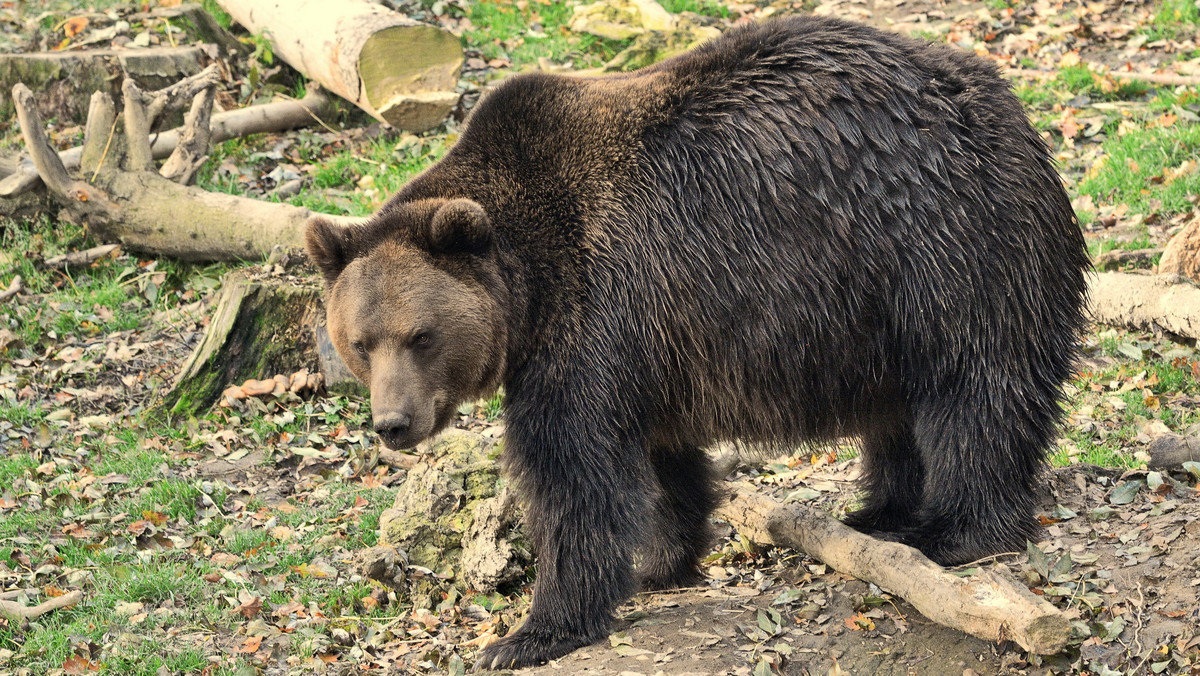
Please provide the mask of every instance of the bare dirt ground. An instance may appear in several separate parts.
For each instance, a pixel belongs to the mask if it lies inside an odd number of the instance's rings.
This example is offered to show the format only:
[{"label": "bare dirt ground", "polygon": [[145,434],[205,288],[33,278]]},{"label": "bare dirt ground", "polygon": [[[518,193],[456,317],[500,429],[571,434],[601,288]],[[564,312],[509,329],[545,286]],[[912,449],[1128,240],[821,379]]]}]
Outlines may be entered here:
[{"label": "bare dirt ground", "polygon": [[[782,663],[782,674],[1040,674],[1074,670],[1078,673],[1200,673],[1200,605],[1200,498],[1195,490],[1164,475],[1149,476],[1156,489],[1146,487],[1147,472],[1120,472],[1092,466],[1073,466],[1048,473],[1040,512],[1048,538],[1037,545],[1045,560],[1032,563],[1027,553],[1016,553],[981,565],[1002,567],[1062,608],[1080,624],[1077,634],[1093,634],[1066,654],[1039,660],[1010,643],[993,644],[929,622],[906,603],[794,553],[775,550],[732,557],[738,564],[711,568],[709,586],[664,594],[641,594],[623,608],[623,618],[609,644],[592,646],[530,673],[750,674],[762,662]],[[779,500],[796,491],[830,507],[852,500],[857,459],[811,471],[786,470],[767,487]],[[1035,568],[1048,565],[1048,578]]]}]

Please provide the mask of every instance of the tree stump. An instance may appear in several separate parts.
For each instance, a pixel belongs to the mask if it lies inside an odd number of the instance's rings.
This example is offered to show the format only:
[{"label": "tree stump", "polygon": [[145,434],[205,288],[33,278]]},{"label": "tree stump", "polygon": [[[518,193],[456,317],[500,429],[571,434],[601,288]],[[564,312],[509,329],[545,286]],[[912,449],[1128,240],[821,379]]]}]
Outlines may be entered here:
[{"label": "tree stump", "polygon": [[131,79],[142,89],[151,90],[162,88],[203,71],[207,58],[200,46],[183,46],[136,50],[96,50],[0,55],[0,90],[6,94],[19,82],[38,93],[38,111],[42,118],[68,119],[81,124],[87,119],[92,92],[102,91],[113,97],[120,96],[124,80]]},{"label": "tree stump", "polygon": [[251,380],[265,380],[277,375],[288,375],[304,369],[325,375],[327,389],[338,391],[355,391],[358,386],[334,353],[321,356],[317,334],[324,329],[325,313],[319,287],[272,281],[251,280],[239,275],[231,275],[225,281],[210,322],[200,343],[184,366],[172,389],[160,403],[159,409],[174,417],[195,415],[214,405],[228,386]]}]

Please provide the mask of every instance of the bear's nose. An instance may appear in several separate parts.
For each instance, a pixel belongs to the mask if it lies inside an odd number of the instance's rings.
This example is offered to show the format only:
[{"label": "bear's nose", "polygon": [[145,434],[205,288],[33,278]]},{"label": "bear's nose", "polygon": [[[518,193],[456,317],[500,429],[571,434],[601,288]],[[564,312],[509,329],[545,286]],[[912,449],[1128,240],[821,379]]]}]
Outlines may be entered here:
[{"label": "bear's nose", "polygon": [[398,413],[390,413],[374,421],[374,430],[384,441],[387,446],[394,448],[398,447],[409,431],[411,426],[411,415]]}]

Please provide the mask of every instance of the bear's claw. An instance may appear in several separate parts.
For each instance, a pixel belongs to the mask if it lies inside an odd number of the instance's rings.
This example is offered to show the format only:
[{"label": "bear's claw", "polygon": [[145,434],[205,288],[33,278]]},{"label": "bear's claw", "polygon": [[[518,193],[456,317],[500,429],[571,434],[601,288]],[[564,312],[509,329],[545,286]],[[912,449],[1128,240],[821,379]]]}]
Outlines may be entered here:
[{"label": "bear's claw", "polygon": [[534,630],[530,631],[519,630],[484,649],[479,654],[473,668],[476,672],[488,670],[509,669],[517,669],[544,664],[550,660],[563,656],[578,648],[595,642],[579,636],[558,636]]}]

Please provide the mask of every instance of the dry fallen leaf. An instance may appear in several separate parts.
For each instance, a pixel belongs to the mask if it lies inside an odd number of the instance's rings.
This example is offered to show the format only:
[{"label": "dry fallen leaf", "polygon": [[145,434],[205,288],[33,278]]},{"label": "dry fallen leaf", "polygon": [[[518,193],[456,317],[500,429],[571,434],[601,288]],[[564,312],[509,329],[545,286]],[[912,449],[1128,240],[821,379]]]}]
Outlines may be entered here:
[{"label": "dry fallen leaf", "polygon": [[80,33],[89,25],[90,21],[86,16],[78,16],[67,19],[63,24],[63,30],[66,37],[70,38],[74,37]]}]

